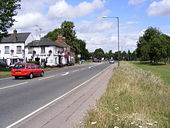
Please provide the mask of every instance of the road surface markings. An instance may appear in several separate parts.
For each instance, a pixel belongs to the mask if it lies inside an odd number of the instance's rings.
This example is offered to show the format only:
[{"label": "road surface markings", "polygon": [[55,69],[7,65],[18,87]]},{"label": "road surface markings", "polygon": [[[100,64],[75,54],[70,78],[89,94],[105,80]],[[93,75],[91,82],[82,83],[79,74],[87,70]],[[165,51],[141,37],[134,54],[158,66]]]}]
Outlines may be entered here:
[{"label": "road surface markings", "polygon": [[37,80],[42,80],[50,78],[55,77],[55,75],[51,75],[53,76],[45,77],[39,79]]},{"label": "road surface markings", "polygon": [[98,76],[102,73],[109,68],[110,68],[110,66],[104,69],[100,72],[98,73],[94,76],[84,82],[71,90],[59,97],[50,102],[42,107],[38,109],[24,117],[10,125],[5,128],[11,128],[17,125],[23,121],[29,118],[35,114],[39,113],[39,112],[48,107],[55,103],[59,100],[66,96],[67,95],[71,93],[79,88],[93,79]]},{"label": "road surface markings", "polygon": [[29,82],[24,82],[22,83],[21,83],[13,85],[0,88],[0,90],[11,88],[23,85],[28,83]]},{"label": "road surface markings", "polygon": [[69,74],[69,72],[68,72],[65,73],[60,75],[65,76]]},{"label": "road surface markings", "polygon": [[78,72],[80,70],[74,70],[71,72],[75,73],[73,72]]},{"label": "road surface markings", "polygon": [[93,67],[88,67],[88,69],[91,69]]}]

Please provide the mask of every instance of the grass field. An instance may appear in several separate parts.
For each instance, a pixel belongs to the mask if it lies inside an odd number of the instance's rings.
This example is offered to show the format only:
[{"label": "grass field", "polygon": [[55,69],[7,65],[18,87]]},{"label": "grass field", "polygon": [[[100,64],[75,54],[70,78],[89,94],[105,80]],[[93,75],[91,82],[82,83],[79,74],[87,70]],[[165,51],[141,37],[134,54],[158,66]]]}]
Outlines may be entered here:
[{"label": "grass field", "polygon": [[149,63],[145,63],[135,62],[131,62],[138,67],[148,71],[150,71],[161,77],[164,81],[170,85],[170,63],[166,65],[152,65]]},{"label": "grass field", "polygon": [[161,79],[151,72],[146,71],[139,68],[137,68],[133,65],[128,63],[123,63],[125,64],[121,64],[121,67],[114,70],[112,78],[111,78],[107,89],[105,93],[102,97],[97,103],[96,108],[89,110],[87,114],[84,119],[84,122],[81,128],[170,128],[170,86],[164,83]]}]

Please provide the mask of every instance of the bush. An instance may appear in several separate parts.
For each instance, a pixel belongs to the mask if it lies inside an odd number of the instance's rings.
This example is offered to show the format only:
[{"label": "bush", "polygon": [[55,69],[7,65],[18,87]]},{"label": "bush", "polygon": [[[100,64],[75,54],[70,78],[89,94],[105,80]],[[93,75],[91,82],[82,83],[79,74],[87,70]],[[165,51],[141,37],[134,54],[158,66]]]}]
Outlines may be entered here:
[{"label": "bush", "polygon": [[40,65],[39,64],[39,62],[37,61],[31,61],[27,63],[32,63]]},{"label": "bush", "polygon": [[0,68],[0,71],[11,71],[11,68]]}]

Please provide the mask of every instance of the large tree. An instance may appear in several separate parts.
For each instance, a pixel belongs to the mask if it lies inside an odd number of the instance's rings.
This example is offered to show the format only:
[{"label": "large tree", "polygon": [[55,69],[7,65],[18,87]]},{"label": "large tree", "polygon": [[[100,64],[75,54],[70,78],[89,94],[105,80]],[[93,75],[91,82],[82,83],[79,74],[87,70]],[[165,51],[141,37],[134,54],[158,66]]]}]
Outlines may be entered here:
[{"label": "large tree", "polygon": [[163,60],[161,59],[166,60],[168,58],[169,54],[168,55],[169,47],[169,42],[170,40],[168,36],[164,34],[163,34],[156,28],[151,27],[149,28],[145,31],[143,36],[139,38],[139,41],[137,43],[137,50],[136,48],[137,55],[141,60],[150,61],[153,63],[158,63],[158,61]]},{"label": "large tree", "polygon": [[86,45],[85,41],[82,40],[77,38],[76,35],[76,31],[75,33],[74,27],[75,27],[73,22],[69,21],[65,21],[61,24],[60,28],[58,28],[53,31],[48,33],[45,37],[50,39],[54,41],[57,39],[58,35],[61,35],[65,37],[65,40],[67,44],[71,46],[74,50],[76,54],[76,55],[81,54],[81,59],[87,59],[89,58],[89,54],[87,48],[86,50]]},{"label": "large tree", "polygon": [[20,4],[17,3],[21,1],[22,0],[0,0],[0,40],[1,40],[3,36],[7,36],[8,32],[7,31],[11,26],[12,28],[14,21],[15,23],[15,19],[13,17],[17,15],[17,14],[16,10],[19,9],[20,9]]},{"label": "large tree", "polygon": [[93,58],[94,57],[98,59],[101,59],[105,57],[105,53],[104,53],[103,49],[99,48],[95,50],[93,54]]}]

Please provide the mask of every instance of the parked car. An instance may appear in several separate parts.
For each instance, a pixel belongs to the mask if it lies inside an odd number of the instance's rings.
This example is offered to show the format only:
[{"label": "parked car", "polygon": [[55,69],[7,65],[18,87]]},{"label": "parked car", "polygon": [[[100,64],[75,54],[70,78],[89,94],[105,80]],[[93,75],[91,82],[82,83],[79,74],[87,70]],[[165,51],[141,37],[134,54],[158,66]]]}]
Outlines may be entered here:
[{"label": "parked car", "polygon": [[110,60],[109,63],[114,64],[114,60]]},{"label": "parked car", "polygon": [[95,59],[94,57],[93,62],[101,62],[101,60],[96,58]]},{"label": "parked car", "polygon": [[0,62],[0,68],[6,68],[7,66],[7,64],[3,62]]},{"label": "parked car", "polygon": [[73,66],[75,63],[71,61],[66,64],[68,66]]},{"label": "parked car", "polygon": [[31,79],[35,76],[44,76],[44,69],[40,68],[42,67],[33,63],[18,63],[12,68],[11,73],[11,75],[15,77],[15,79],[18,79],[20,77],[26,77]]}]

